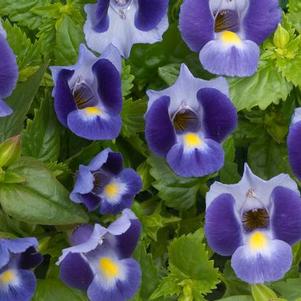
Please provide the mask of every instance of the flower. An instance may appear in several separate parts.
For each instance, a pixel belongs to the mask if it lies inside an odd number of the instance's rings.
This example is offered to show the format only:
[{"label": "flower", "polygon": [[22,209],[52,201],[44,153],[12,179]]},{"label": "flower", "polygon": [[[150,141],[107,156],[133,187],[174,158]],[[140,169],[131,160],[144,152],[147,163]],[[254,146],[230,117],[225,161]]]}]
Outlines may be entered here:
[{"label": "flower", "polygon": [[135,260],[130,257],[135,249],[141,230],[141,225],[132,211],[126,209],[119,218],[106,229],[99,224],[91,225],[83,225],[74,231],[71,237],[72,247],[63,250],[63,253],[58,262],[60,266],[60,278],[69,286],[86,291],[91,301],[122,301],[130,299],[135,293],[139,287],[141,279],[141,273],[139,265]]},{"label": "flower", "polygon": [[290,268],[292,263],[292,245],[301,239],[301,198],[296,184],[287,174],[281,174],[267,181],[263,180],[252,173],[249,167],[245,164],[244,174],[240,182],[236,184],[228,185],[216,182],[212,185],[206,197],[205,232],[209,246],[217,253],[224,256],[232,256],[231,263],[232,267],[239,278],[251,284],[275,281],[281,279]]},{"label": "flower", "polygon": [[288,146],[288,153],[289,161],[291,165],[293,171],[298,178],[301,179],[301,108],[296,108],[293,117],[292,122],[289,129],[289,133],[287,142]]},{"label": "flower", "polygon": [[224,159],[223,147],[219,144],[231,133],[236,126],[237,120],[237,114],[235,109],[228,97],[228,86],[225,78],[219,78],[209,81],[194,78],[184,63],[181,68],[179,77],[174,85],[167,89],[160,91],[155,91],[151,90],[147,92],[149,99],[148,108],[145,118],[146,123],[145,128],[146,139],[151,150],[158,155],[166,158],[169,165],[176,174],[185,177],[193,176],[198,177],[207,175],[218,170],[222,167]]},{"label": "flower", "polygon": [[100,213],[105,214],[116,214],[125,208],[129,208],[135,195],[142,189],[142,182],[140,177],[132,168],[123,168],[123,160],[122,155],[107,148],[92,159],[88,166],[80,165],[74,188],[70,195],[71,200],[77,203],[83,203],[90,210],[94,210],[98,207],[100,207]]},{"label": "flower", "polygon": [[4,239],[0,238],[0,301],[26,301],[31,300],[35,290],[36,284],[36,279],[34,273],[30,270],[42,262],[42,256],[35,250],[39,242],[34,238]]},{"label": "flower", "polygon": [[96,4],[89,4],[85,5],[85,10],[87,14],[87,20],[84,26],[84,31],[87,43],[90,48],[101,53],[111,42],[119,50],[122,56],[129,57],[132,45],[136,43],[154,43],[161,40],[163,33],[168,29],[168,20],[167,16],[168,0],[98,0]]},{"label": "flower", "polygon": [[0,21],[0,54],[1,58],[0,63],[0,117],[4,117],[12,114],[12,109],[4,102],[4,98],[10,96],[16,85],[17,80],[18,76],[18,68],[16,60],[16,56],[15,56],[6,39],[6,33]]},{"label": "flower", "polygon": [[215,74],[240,77],[249,76],[255,73],[257,68],[260,50],[259,46],[276,28],[281,19],[281,10],[277,0],[184,0],[180,13],[180,29],[183,39],[192,50],[199,53],[200,60],[204,68],[210,72]]},{"label": "flower", "polygon": [[103,52],[102,56],[98,58],[83,45],[80,48],[79,59],[76,65],[70,66],[58,66],[50,67],[55,85],[53,91],[55,111],[60,122],[77,135],[84,138],[92,140],[109,140],[117,137],[121,128],[121,121],[120,114],[122,107],[122,98],[120,73],[121,67],[121,59],[117,49],[111,45]]}]

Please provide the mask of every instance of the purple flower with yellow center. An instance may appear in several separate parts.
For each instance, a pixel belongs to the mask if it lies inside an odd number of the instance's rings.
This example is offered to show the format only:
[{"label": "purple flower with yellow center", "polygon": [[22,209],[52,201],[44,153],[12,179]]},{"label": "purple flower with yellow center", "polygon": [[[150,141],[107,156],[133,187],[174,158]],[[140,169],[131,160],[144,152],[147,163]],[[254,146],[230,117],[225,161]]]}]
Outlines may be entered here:
[{"label": "purple flower with yellow center", "polygon": [[163,33],[168,29],[168,20],[167,16],[168,0],[98,0],[96,4],[88,4],[84,7],[87,14],[87,20],[84,26],[84,30],[87,43],[90,48],[101,53],[110,43],[118,48],[122,56],[129,57],[132,45],[138,43],[154,43],[161,40]]},{"label": "purple flower with yellow center", "polygon": [[53,91],[55,112],[60,122],[78,136],[92,140],[109,140],[117,137],[121,128],[121,121],[120,114],[122,107],[122,98],[120,73],[121,67],[121,59],[117,49],[111,45],[98,58],[83,45],[81,44],[78,63],[72,66],[60,66],[50,67],[55,85]]},{"label": "purple flower with yellow center", "polygon": [[63,250],[63,255],[59,258],[60,272],[60,278],[69,286],[86,291],[88,296],[91,301],[123,301],[131,299],[139,287],[141,279],[141,273],[139,265],[131,256],[137,244],[141,229],[141,225],[132,211],[126,208],[120,217],[107,228],[105,228],[98,224],[93,225],[82,225],[74,231],[71,237],[71,241],[72,247]]},{"label": "purple flower with yellow center", "polygon": [[281,279],[290,268],[292,263],[292,250],[291,246],[301,239],[301,204],[300,193],[296,184],[287,174],[281,174],[267,181],[263,180],[252,173],[249,167],[245,164],[244,174],[240,182],[236,184],[228,185],[216,182],[212,185],[206,197],[205,232],[209,246],[217,253],[224,256],[232,256],[231,264],[237,276],[244,281],[253,284],[275,281]]},{"label": "purple flower with yellow center", "polygon": [[15,56],[6,39],[6,33],[2,26],[1,21],[0,22],[0,58],[1,56],[0,63],[0,117],[4,117],[9,115],[12,113],[12,109],[5,103],[4,99],[9,96],[10,96],[14,88],[15,88],[18,76],[18,68],[16,60],[16,56]]},{"label": "purple flower with yellow center", "polygon": [[149,98],[148,109],[145,116],[146,123],[145,128],[146,139],[151,150],[158,155],[164,157],[172,169],[177,175],[185,177],[197,177],[204,176],[217,171],[222,167],[224,160],[224,154],[223,149],[220,143],[233,131],[236,126],[237,120],[237,114],[235,109],[228,97],[228,86],[225,78],[219,78],[209,81],[194,78],[184,63],[181,68],[179,77],[173,86],[161,91],[155,91],[151,90],[147,92]]},{"label": "purple flower with yellow center", "polygon": [[202,64],[205,69],[214,74],[243,77],[250,76],[256,72],[260,52],[259,46],[276,28],[281,19],[281,10],[277,0],[184,0],[180,13],[180,29],[183,39],[192,50],[199,53],[199,57]]},{"label": "purple flower with yellow center", "polygon": [[0,301],[29,301],[33,296],[36,286],[36,279],[32,269],[42,262],[42,255],[36,251],[39,242],[34,238],[4,239],[0,239]]},{"label": "purple flower with yellow center", "polygon": [[293,171],[298,178],[301,179],[301,108],[300,108],[295,109],[295,110],[289,130],[288,141],[287,139],[288,149],[289,161],[291,165]]},{"label": "purple flower with yellow center", "polygon": [[74,188],[70,195],[71,201],[78,203],[82,203],[91,211],[99,207],[100,214],[115,214],[123,210],[123,209],[131,207],[133,199],[137,193],[142,189],[142,182],[140,177],[132,168],[123,168],[123,159],[122,155],[107,148],[92,159],[88,166],[80,165]]}]

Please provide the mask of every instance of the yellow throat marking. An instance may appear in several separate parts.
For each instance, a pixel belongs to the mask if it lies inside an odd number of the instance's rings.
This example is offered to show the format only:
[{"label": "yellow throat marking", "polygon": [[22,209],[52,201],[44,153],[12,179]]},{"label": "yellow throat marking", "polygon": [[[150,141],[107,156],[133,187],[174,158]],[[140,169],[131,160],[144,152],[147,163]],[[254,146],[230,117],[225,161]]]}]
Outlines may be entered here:
[{"label": "yellow throat marking", "polygon": [[251,249],[255,251],[264,249],[267,245],[268,244],[268,240],[267,236],[264,233],[257,231],[253,233],[252,233],[249,239],[249,245],[251,248]]},{"label": "yellow throat marking", "polygon": [[119,191],[119,187],[117,183],[112,182],[105,186],[104,191],[105,195],[109,198],[114,198],[118,195]]},{"label": "yellow throat marking", "polygon": [[220,38],[224,43],[228,43],[237,44],[241,43],[241,39],[240,38],[236,33],[229,31],[224,31],[220,34]]},{"label": "yellow throat marking", "polygon": [[106,257],[104,257],[99,260],[99,268],[106,278],[113,278],[119,275],[119,268],[117,264],[110,258]]},{"label": "yellow throat marking", "polygon": [[102,114],[102,110],[100,108],[96,107],[88,107],[84,109],[85,113],[90,116],[95,116],[100,115]]},{"label": "yellow throat marking", "polygon": [[184,142],[185,146],[190,147],[188,148],[193,148],[200,147],[202,144],[203,143],[202,140],[197,134],[193,133],[188,133],[184,135]]},{"label": "yellow throat marking", "polygon": [[8,284],[12,282],[16,277],[15,273],[11,270],[8,270],[6,271],[1,274],[0,275],[0,283],[3,284]]}]

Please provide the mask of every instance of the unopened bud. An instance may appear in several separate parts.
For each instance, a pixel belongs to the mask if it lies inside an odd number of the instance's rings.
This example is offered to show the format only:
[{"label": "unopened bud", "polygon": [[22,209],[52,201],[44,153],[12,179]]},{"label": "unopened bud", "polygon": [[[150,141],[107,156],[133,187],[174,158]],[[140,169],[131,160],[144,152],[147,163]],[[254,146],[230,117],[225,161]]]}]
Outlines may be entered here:
[{"label": "unopened bud", "polygon": [[290,39],[290,36],[288,31],[279,24],[277,29],[274,35],[273,41],[275,46],[278,48],[283,49],[286,47]]},{"label": "unopened bud", "polygon": [[0,144],[0,167],[6,167],[10,165],[16,161],[20,156],[21,150],[20,139],[20,135],[9,138]]}]

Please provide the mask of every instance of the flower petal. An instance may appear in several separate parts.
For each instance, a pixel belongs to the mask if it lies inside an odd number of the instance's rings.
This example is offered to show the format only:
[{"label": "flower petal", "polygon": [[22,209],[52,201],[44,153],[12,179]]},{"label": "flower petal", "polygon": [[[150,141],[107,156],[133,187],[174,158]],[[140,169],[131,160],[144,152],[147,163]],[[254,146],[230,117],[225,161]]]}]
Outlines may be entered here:
[{"label": "flower petal", "polygon": [[0,117],[5,117],[10,115],[14,112],[13,111],[6,103],[6,102],[1,99],[0,100]]},{"label": "flower petal", "polygon": [[237,114],[236,110],[234,106],[228,97],[216,89],[208,88],[203,89],[199,90],[197,97],[202,106],[203,110],[203,121],[205,127],[206,137],[214,140],[218,142],[222,142],[235,128],[237,124]]},{"label": "flower petal", "polygon": [[120,173],[122,171],[123,167],[123,158],[121,153],[114,152],[110,151],[108,155],[107,161],[102,165],[102,169],[106,171],[110,172],[116,175]]},{"label": "flower petal", "polygon": [[208,0],[185,0],[181,7],[179,20],[179,24],[181,33],[184,40],[192,51],[199,52],[204,45],[209,41],[214,39],[214,20],[211,13]]},{"label": "flower petal", "polygon": [[29,247],[26,251],[22,253],[19,262],[19,267],[22,269],[30,269],[34,268],[40,264],[41,264],[43,260],[43,256],[37,251],[35,247]]},{"label": "flower petal", "polygon": [[97,3],[96,10],[96,14],[92,16],[95,18],[91,21],[94,25],[94,30],[98,32],[103,32],[107,30],[109,26],[109,21],[108,16],[107,16],[110,3],[110,0],[98,0]]},{"label": "flower petal", "polygon": [[206,210],[205,223],[205,231],[207,240],[210,247],[217,253],[224,256],[228,256],[232,255],[235,251],[242,243],[241,226],[236,216],[234,207],[235,201],[232,195],[224,193],[218,196],[211,204]]},{"label": "flower petal", "polygon": [[10,258],[8,250],[5,244],[4,240],[0,239],[0,269],[4,267],[8,263]]},{"label": "flower petal", "polygon": [[299,120],[298,122],[294,123],[290,126],[289,133],[287,140],[288,150],[289,161],[293,171],[296,176],[300,179],[301,179],[301,123]]}]

